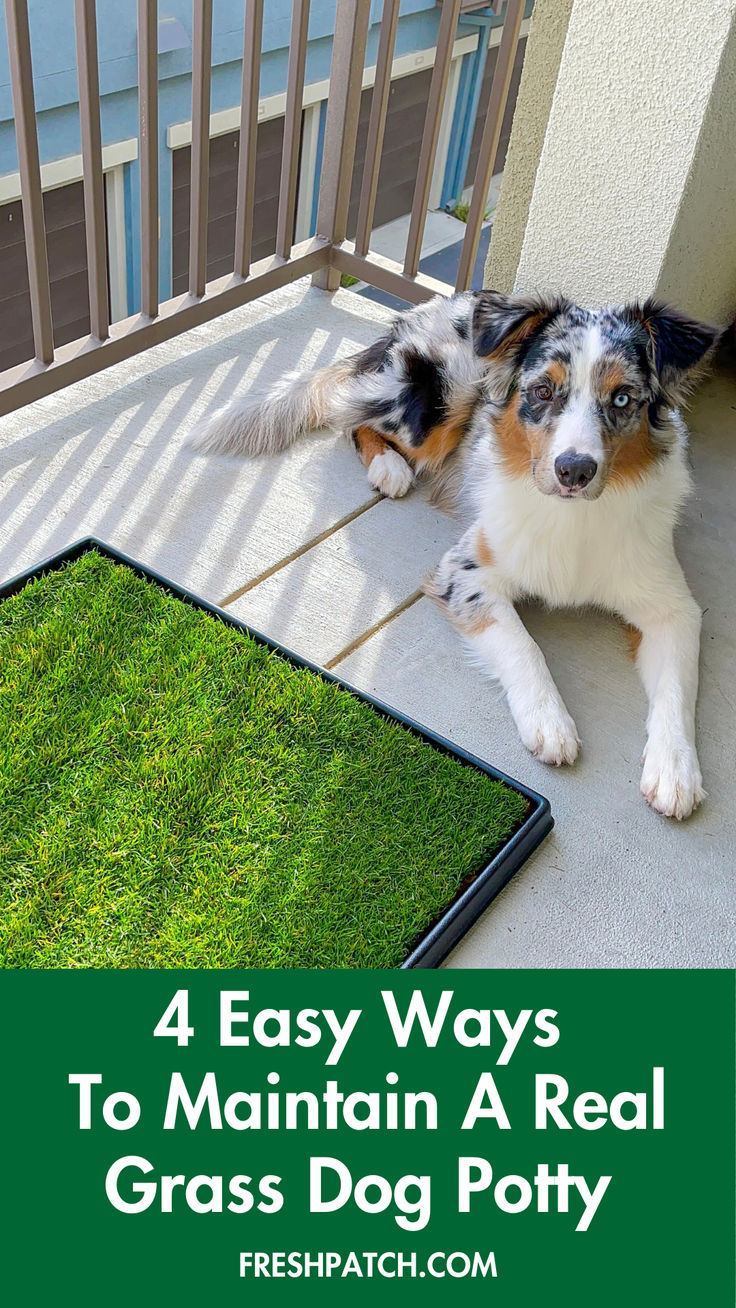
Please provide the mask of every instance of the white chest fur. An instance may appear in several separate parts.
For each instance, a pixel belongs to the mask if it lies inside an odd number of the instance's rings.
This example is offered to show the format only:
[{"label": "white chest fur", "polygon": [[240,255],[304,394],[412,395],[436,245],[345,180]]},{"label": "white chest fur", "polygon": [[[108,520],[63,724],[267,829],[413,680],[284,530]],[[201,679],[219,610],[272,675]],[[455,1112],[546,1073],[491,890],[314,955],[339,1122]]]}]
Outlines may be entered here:
[{"label": "white chest fur", "polygon": [[475,499],[484,534],[494,556],[496,567],[511,596],[530,595],[552,606],[599,605],[616,611],[650,591],[658,576],[671,565],[673,530],[681,503],[691,489],[683,447],[679,444],[648,477],[623,489],[607,488],[596,501],[567,501],[540,493],[530,478],[508,477],[495,461],[476,489]]}]

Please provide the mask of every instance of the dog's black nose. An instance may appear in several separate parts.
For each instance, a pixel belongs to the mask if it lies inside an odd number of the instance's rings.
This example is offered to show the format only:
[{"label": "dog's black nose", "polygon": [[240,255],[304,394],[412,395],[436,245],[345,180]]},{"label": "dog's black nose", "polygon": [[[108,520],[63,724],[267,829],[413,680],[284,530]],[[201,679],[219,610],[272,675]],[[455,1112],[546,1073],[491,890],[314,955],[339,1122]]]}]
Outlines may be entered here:
[{"label": "dog's black nose", "polygon": [[567,451],[556,458],[554,466],[557,478],[564,487],[569,488],[586,487],[593,479],[597,471],[597,463],[590,455]]}]

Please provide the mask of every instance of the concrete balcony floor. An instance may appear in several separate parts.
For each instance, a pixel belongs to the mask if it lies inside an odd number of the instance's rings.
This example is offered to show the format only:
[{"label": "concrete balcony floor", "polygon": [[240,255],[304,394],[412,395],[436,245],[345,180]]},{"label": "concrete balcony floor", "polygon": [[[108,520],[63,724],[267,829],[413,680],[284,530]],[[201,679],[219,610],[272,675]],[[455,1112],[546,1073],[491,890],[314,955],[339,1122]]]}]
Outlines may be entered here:
[{"label": "concrete balcony floor", "polygon": [[698,742],[709,799],[687,824],[672,823],[650,811],[638,793],[639,765],[644,736],[645,702],[618,622],[602,614],[528,612],[524,615],[547,657],[583,738],[583,757],[573,770],[550,770],[526,754],[497,689],[466,664],[458,640],[431,604],[417,594],[422,577],[456,536],[455,525],[414,492],[402,502],[383,501],[371,491],[353,451],[337,436],[317,436],[277,458],[257,461],[200,458],[182,445],[194,421],[237,391],[261,384],[291,368],[321,365],[371,342],[390,315],[381,306],[344,290],[330,296],[301,282],[0,420],[0,578],[5,579],[84,535],[95,534],[366,689],[544,793],[551,801],[557,828],[449,959],[449,967],[719,967],[736,965],[736,806],[734,799],[736,652],[734,465],[736,377],[722,369],[701,389],[690,415],[697,491],[681,526],[678,549],[693,589],[705,612]]}]

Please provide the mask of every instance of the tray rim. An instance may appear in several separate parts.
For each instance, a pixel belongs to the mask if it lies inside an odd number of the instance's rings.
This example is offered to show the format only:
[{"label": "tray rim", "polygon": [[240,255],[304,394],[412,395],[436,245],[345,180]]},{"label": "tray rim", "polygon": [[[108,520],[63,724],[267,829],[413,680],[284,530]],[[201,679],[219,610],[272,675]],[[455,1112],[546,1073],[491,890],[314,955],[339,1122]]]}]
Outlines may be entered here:
[{"label": "tray rim", "polygon": [[0,585],[0,602],[18,593],[30,582],[58,570],[89,552],[96,552],[166,590],[178,599],[237,629],[293,664],[337,685],[387,719],[397,722],[439,751],[450,755],[523,795],[530,804],[530,811],[520,827],[416,941],[397,970],[438,967],[552,829],[554,821],[548,800],[539,793],[405,714],[300,655],[149,566],[91,535],[79,539]]}]

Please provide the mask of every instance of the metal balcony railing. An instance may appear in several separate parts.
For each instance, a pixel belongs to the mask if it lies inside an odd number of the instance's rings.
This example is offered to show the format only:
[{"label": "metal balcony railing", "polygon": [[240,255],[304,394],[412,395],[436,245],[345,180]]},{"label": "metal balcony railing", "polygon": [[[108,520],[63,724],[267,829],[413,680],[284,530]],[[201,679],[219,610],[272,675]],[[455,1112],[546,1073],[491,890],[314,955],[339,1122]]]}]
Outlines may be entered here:
[{"label": "metal balcony railing", "polygon": [[[141,282],[141,313],[111,324],[108,295],[96,14],[95,0],[74,0],[91,334],[55,349],[34,94],[27,0],[5,0],[35,357],[0,374],[0,413],[6,413],[310,273],[322,288],[335,289],[343,272],[415,304],[448,287],[420,274],[418,268],[452,54],[462,0],[443,0],[403,266],[376,255],[370,247],[400,0],[384,0],[355,242],[345,240],[371,0],[338,0],[315,236],[294,245],[300,134],[310,0],[293,0],[291,34],[275,254],[251,263],[260,62],[264,0],[244,0],[244,41],[235,245],[232,274],[206,282],[212,29],[212,0],[193,0],[191,196],[188,293],[158,303],[158,133],[157,0],[137,0],[138,26]],[[458,291],[469,287],[523,19],[524,0],[508,0],[456,282]]]}]

